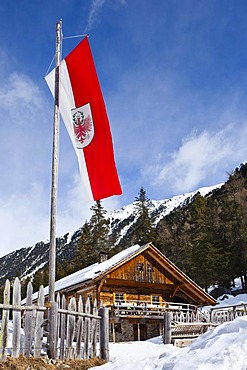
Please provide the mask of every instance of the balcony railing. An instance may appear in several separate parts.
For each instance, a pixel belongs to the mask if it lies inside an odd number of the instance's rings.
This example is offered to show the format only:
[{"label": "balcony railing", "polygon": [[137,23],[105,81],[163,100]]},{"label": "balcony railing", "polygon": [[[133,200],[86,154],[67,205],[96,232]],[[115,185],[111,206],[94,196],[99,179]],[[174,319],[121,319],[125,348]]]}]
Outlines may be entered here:
[{"label": "balcony railing", "polygon": [[162,302],[138,301],[130,300],[132,301],[123,301],[115,302],[110,308],[110,316],[117,316],[121,317],[126,316],[140,316],[152,318],[157,317],[164,316],[165,311],[171,311],[175,314],[176,312],[180,312],[184,314],[184,315],[194,313],[194,315],[197,311],[197,307],[194,305],[182,303],[166,302]]}]

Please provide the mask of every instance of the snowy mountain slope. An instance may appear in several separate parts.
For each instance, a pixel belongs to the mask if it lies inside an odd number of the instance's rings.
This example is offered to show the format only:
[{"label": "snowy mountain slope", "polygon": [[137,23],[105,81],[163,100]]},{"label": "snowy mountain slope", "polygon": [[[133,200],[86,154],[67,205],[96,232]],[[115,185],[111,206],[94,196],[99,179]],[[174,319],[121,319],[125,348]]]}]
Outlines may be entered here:
[{"label": "snowy mountain slope", "polygon": [[[0,284],[2,284],[7,278],[11,280],[17,276],[21,277],[31,276],[39,269],[43,267],[48,263],[49,255],[49,241],[39,241],[35,245],[20,249],[0,258]],[[110,234],[116,237],[117,241],[115,245],[117,246],[129,230],[136,220],[135,209],[134,204],[129,204],[118,210],[111,211],[106,214],[106,218],[110,220]],[[223,186],[220,184],[215,186],[202,188],[190,193],[175,196],[169,199],[161,200],[155,200],[151,201],[151,212],[155,219],[155,224],[177,207],[189,202],[196,193],[199,192],[204,196],[208,194],[213,190]],[[78,239],[80,235],[80,229],[72,233],[68,233],[61,237],[57,237],[57,257],[61,262],[65,260],[69,261],[73,258]]]},{"label": "snowy mountain slope", "polygon": [[[203,197],[210,193],[214,190],[221,187],[224,184],[219,184],[214,186],[201,188],[193,192],[185,193],[181,195],[175,196],[169,199],[161,200],[152,200],[151,203],[152,204],[151,213],[154,217],[155,221],[155,225],[157,225],[159,221],[171,212],[176,208],[182,206],[186,203],[190,202],[194,195],[199,192]],[[111,234],[118,232],[118,236],[117,245],[126,234],[129,228],[134,224],[136,220],[135,215],[135,210],[134,203],[131,204],[127,205],[120,209],[107,213],[106,217],[110,220]]]}]

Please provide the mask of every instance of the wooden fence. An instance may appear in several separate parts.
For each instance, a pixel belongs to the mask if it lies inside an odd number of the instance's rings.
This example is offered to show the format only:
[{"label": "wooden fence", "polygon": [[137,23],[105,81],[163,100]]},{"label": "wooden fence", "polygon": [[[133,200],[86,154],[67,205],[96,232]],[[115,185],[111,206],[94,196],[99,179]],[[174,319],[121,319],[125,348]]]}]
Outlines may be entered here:
[{"label": "wooden fence", "polygon": [[216,307],[209,310],[196,310],[198,311],[188,310],[187,312],[179,310],[175,311],[170,310],[165,312],[164,319],[164,343],[168,344],[175,341],[179,339],[183,339],[195,338],[204,333],[208,330],[213,328],[225,322],[233,321],[234,319],[238,317],[247,315],[247,304],[239,304],[239,305],[220,307],[218,308]]},{"label": "wooden fence", "polygon": [[[10,299],[11,293],[10,284],[9,280],[6,281],[3,298],[3,302],[0,306],[1,319],[0,340],[0,360],[5,360],[8,354],[13,357],[17,357],[22,354],[28,357],[32,355],[36,357],[47,354],[52,358],[67,359],[81,358],[86,359],[97,356],[107,360],[109,359],[109,346],[108,329],[109,321],[107,308],[101,307],[98,311],[96,299],[92,307],[89,297],[84,306],[81,296],[76,302],[76,298],[72,298],[67,303],[64,294],[61,298],[58,293],[56,302],[46,305],[44,297],[44,289],[42,285],[39,290],[38,300],[35,305],[32,300],[33,290],[31,282],[28,283],[25,305],[21,304],[21,288],[19,279],[16,278],[13,285],[12,304]],[[49,326],[53,328],[52,332],[48,333]],[[48,325],[48,320],[51,320],[52,325]]]},{"label": "wooden fence", "polygon": [[247,313],[247,304],[238,304],[238,305],[219,307],[215,307],[208,310],[193,310],[181,311],[183,310],[172,311],[172,321],[179,323],[187,323],[202,322],[216,324],[220,324],[226,322],[231,321],[240,316],[245,316]]}]

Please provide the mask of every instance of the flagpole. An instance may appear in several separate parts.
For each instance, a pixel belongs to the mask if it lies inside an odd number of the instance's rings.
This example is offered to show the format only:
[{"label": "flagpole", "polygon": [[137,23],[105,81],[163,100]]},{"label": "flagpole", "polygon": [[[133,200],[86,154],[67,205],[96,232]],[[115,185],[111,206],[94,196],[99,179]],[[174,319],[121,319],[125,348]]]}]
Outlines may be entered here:
[{"label": "flagpole", "polygon": [[50,238],[49,261],[49,302],[55,302],[55,283],[56,261],[56,227],[57,205],[57,194],[58,172],[58,155],[59,133],[59,123],[60,119],[59,110],[59,66],[61,59],[62,30],[62,19],[56,25],[56,59],[55,82],[55,91],[54,114],[53,139],[52,168],[51,200],[50,228]]}]

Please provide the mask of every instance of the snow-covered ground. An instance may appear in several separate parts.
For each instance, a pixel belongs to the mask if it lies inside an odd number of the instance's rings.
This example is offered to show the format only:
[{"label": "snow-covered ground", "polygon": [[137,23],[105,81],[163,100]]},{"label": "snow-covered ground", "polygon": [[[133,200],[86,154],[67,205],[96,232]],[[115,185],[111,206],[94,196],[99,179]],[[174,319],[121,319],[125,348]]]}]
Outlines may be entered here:
[{"label": "snow-covered ground", "polygon": [[[142,342],[118,343],[110,343],[110,362],[100,367],[94,368],[96,370],[154,370],[152,369],[161,370],[247,370],[247,316],[236,318],[233,322],[225,323],[199,337],[189,346],[185,348],[177,348],[171,345],[164,345],[160,337],[154,338],[150,340]],[[243,303],[247,303],[247,294],[242,294],[236,297],[231,297],[220,302],[220,306],[225,306]]]}]

